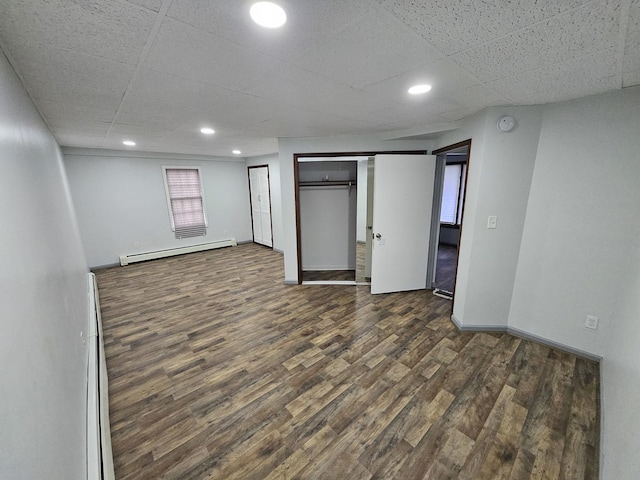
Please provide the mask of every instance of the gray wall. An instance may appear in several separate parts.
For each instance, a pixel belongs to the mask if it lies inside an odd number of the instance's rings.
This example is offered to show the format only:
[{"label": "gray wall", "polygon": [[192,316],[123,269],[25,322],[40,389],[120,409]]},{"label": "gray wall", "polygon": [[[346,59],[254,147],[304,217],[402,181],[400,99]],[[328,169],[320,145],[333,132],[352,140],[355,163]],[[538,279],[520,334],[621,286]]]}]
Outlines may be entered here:
[{"label": "gray wall", "polygon": [[338,186],[334,187],[304,187],[299,190],[302,246],[302,270],[342,270],[355,269],[356,263],[356,229],[357,191],[353,187],[350,193],[346,187]]},{"label": "gray wall", "polygon": [[87,268],[74,216],[59,148],[0,50],[0,204],[0,222],[3,226],[0,244],[3,253],[0,271],[0,473],[1,479],[82,479],[86,477],[86,387],[87,352],[80,335],[82,331],[86,338],[88,323]]},{"label": "gray wall", "polygon": [[[77,212],[80,230],[88,261],[91,267],[117,264],[121,254],[132,254],[203,243],[230,238],[240,241],[251,241],[252,237],[247,170],[245,162],[239,159],[216,158],[153,154],[134,154],[94,150],[65,149],[65,159],[72,195]],[[163,165],[201,167],[208,227],[206,236],[177,240],[171,228],[162,170]]]}]

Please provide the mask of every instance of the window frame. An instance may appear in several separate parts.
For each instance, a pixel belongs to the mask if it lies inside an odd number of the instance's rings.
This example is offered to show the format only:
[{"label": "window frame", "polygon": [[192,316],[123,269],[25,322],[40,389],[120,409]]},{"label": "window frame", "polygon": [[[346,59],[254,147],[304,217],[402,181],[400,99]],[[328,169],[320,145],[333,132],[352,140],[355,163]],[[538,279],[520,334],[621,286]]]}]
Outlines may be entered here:
[{"label": "window frame", "polygon": [[[171,230],[175,233],[176,228],[174,218],[171,202],[171,197],[169,189],[167,174],[167,170],[195,170],[197,171],[200,190],[200,196],[202,203],[202,210],[205,228],[208,228],[208,221],[206,211],[206,203],[203,182],[202,170],[200,166],[187,166],[165,165],[162,168],[166,202],[167,202],[168,213],[170,221]],[[186,239],[190,237],[182,237]]]}]

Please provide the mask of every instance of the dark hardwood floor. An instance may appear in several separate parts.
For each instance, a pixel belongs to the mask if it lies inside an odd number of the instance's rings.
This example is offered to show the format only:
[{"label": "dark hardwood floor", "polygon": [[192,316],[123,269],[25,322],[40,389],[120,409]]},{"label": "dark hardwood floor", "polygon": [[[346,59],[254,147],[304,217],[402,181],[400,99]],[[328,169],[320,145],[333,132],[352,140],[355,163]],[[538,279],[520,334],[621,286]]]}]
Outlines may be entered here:
[{"label": "dark hardwood floor", "polygon": [[455,280],[455,272],[457,256],[457,247],[444,244],[439,244],[438,249],[436,268],[436,279],[434,284],[435,288],[447,291],[452,293],[454,288]]},{"label": "dark hardwood floor", "polygon": [[367,286],[284,286],[282,255],[258,246],[246,245],[97,271],[109,375],[112,440],[117,479],[146,479],[426,479],[597,479],[599,446],[599,375],[596,363],[506,334],[461,333],[449,322],[450,302],[423,291],[371,296]]},{"label": "dark hardwood floor", "polygon": [[356,274],[355,270],[330,270],[324,271],[305,270],[303,273],[303,281],[350,281],[355,282]]}]

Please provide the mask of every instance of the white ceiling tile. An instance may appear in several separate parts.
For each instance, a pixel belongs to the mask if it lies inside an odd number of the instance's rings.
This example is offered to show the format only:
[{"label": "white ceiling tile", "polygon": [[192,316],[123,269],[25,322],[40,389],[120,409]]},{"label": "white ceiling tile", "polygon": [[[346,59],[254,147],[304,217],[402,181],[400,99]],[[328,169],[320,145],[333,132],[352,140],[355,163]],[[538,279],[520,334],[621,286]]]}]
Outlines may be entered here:
[{"label": "white ceiling tile", "polygon": [[163,3],[163,0],[126,0],[127,2],[146,8],[155,12],[159,12],[161,7]]},{"label": "white ceiling tile", "polygon": [[353,89],[347,86],[294,66],[285,64],[280,68],[255,78],[253,84],[243,89],[244,93],[292,105],[303,107],[314,107],[322,104],[329,98],[341,95],[348,95]]},{"label": "white ceiling tile", "polygon": [[37,78],[55,84],[73,84],[103,91],[111,92],[119,96],[123,95],[136,67],[131,65],[80,52],[54,48],[44,48],[22,45],[23,52],[15,60],[16,66],[25,77]]},{"label": "white ceiling tile", "polygon": [[8,47],[12,56],[19,56],[21,45],[36,45],[44,51],[55,48],[87,53],[125,63],[136,64],[148,37],[155,20],[156,14],[148,9],[120,0],[69,1],[63,0],[35,1],[13,0],[3,0],[0,21],[4,44]]},{"label": "white ceiling tile", "polygon": [[[82,132],[78,133],[75,131],[58,133],[54,131],[54,135],[60,145],[65,146],[72,147],[101,148],[105,136],[93,136]],[[122,144],[121,144],[116,148],[122,148]]]},{"label": "white ceiling tile", "polygon": [[526,71],[543,67],[548,64],[557,63],[588,53],[606,50],[617,46],[619,18],[618,0],[610,0],[602,2],[595,2],[562,14],[549,20],[518,31],[498,40],[466,50],[451,57],[456,62],[484,82],[494,80],[501,77],[510,77]]},{"label": "white ceiling tile", "polygon": [[513,104],[536,104],[563,101],[619,88],[619,78],[615,75],[617,62],[614,48],[610,50],[574,58],[562,63],[550,65],[509,78],[505,78],[487,83],[488,87],[494,90],[503,92]]},{"label": "white ceiling tile", "polygon": [[359,17],[370,11],[371,7],[367,1],[349,2],[342,0],[302,1],[289,0],[280,3],[288,13],[287,23],[280,29],[266,29],[258,26],[250,19],[249,8],[253,2],[233,0],[173,0],[168,16],[223,38],[289,62],[302,55],[303,48],[324,38],[356,21]]},{"label": "white ceiling tile", "polygon": [[418,35],[383,11],[368,13],[347,27],[311,45],[304,50],[304,56],[293,62],[298,66],[356,88],[360,88],[397,75],[434,61],[442,56]]},{"label": "white ceiling tile", "polygon": [[111,122],[115,114],[115,109],[104,109],[68,103],[62,103],[45,100],[39,100],[38,105],[44,116],[53,123],[57,120],[71,120],[76,124],[80,125],[86,121]]},{"label": "white ceiling tile", "polygon": [[[640,0],[633,0],[629,10],[626,40],[624,48],[623,71],[625,73],[640,71]],[[629,80],[629,75],[625,75]]]},{"label": "white ceiling tile", "polygon": [[524,0],[516,2],[505,0],[460,0],[456,1],[444,0],[417,1],[413,0],[376,0],[382,5],[441,51],[448,55],[503,37],[507,34],[562,13],[587,2],[587,0]]},{"label": "white ceiling tile", "polygon": [[[363,91],[378,97],[386,97],[398,103],[414,103],[416,99],[436,97],[446,93],[475,85],[479,82],[473,78],[462,68],[447,58],[436,61],[363,88]],[[432,85],[432,90],[423,96],[417,96],[411,95],[407,92],[410,87],[417,84],[428,84]]]},{"label": "white ceiling tile", "polygon": [[148,69],[231,89],[241,90],[255,82],[255,78],[267,74],[273,70],[284,66],[283,62],[246,47],[200,30],[189,25],[166,17],[147,56],[143,66]]},{"label": "white ceiling tile", "polygon": [[113,92],[96,89],[89,83],[63,82],[47,80],[43,78],[23,76],[25,83],[31,95],[34,100],[46,100],[58,104],[71,104],[107,110],[116,111],[123,96]]},{"label": "white ceiling tile", "polygon": [[465,107],[489,106],[506,105],[510,103],[507,98],[497,93],[493,90],[484,85],[475,85],[470,87],[457,90],[452,92],[448,92],[445,97],[448,98],[453,99]]},{"label": "white ceiling tile", "polygon": [[388,126],[393,125],[399,127],[396,129],[404,129],[412,126],[425,125],[431,123],[442,123],[446,120],[436,114],[429,112],[425,106],[427,102],[415,102],[417,103],[399,105],[374,112],[370,116],[370,120],[378,125],[384,125]]},{"label": "white ceiling tile", "polygon": [[486,107],[479,106],[474,107],[465,107],[445,112],[440,113],[439,116],[444,118],[450,121],[456,121],[460,120],[477,112],[481,110]]}]

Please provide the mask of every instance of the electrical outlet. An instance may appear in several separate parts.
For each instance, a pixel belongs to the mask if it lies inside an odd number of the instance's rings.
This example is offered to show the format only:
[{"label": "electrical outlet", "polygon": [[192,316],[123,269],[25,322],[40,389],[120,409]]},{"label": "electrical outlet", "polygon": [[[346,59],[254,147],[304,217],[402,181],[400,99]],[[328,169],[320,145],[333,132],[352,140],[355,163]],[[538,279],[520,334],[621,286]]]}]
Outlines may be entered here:
[{"label": "electrical outlet", "polygon": [[585,327],[591,329],[596,329],[598,328],[598,324],[599,318],[595,316],[589,315],[587,315],[585,323]]},{"label": "electrical outlet", "polygon": [[83,331],[80,331],[80,337],[82,341],[83,345],[86,345],[86,340],[85,340]]},{"label": "electrical outlet", "polygon": [[489,216],[488,219],[487,228],[490,229],[496,229],[497,227],[497,216]]}]

